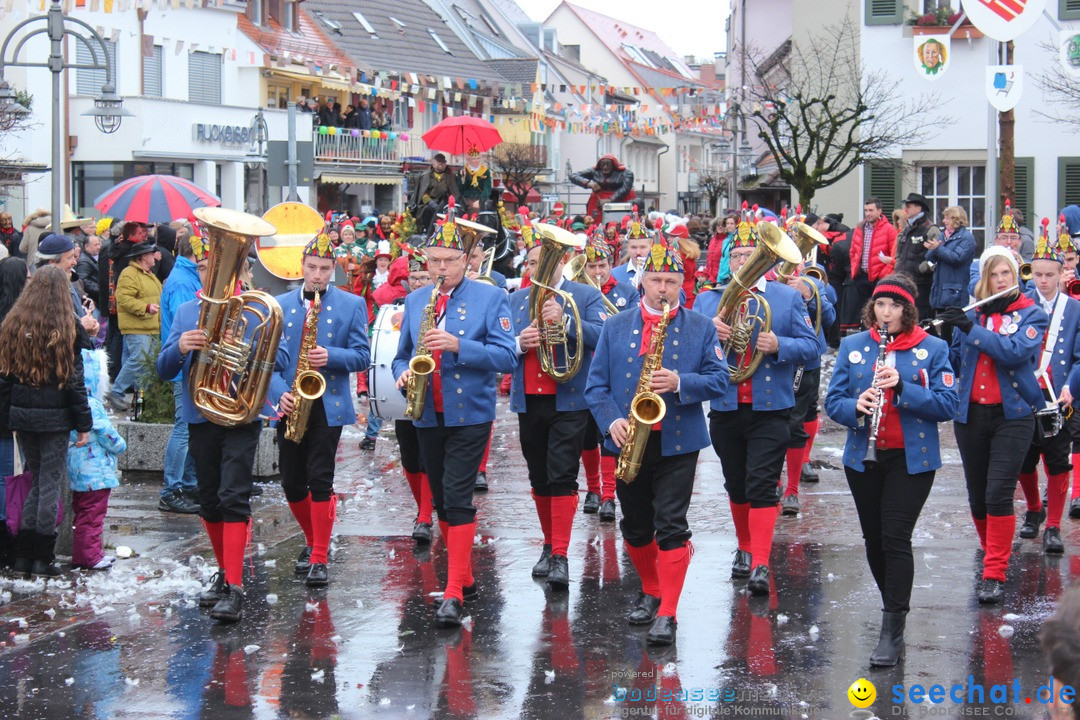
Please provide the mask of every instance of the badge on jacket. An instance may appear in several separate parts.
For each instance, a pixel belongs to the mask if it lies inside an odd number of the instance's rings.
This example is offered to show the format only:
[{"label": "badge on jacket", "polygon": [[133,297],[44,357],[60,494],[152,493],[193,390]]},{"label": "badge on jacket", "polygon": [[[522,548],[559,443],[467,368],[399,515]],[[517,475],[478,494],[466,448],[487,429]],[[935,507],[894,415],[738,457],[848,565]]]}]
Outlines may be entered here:
[{"label": "badge on jacket", "polygon": [[623,307],[626,305],[627,301],[625,297],[619,297],[616,301],[616,303],[615,303],[617,307]]},{"label": "badge on jacket", "polygon": [[919,360],[926,360],[929,354],[927,350],[922,348],[917,348],[914,352],[915,357]]},{"label": "badge on jacket", "polygon": [[848,359],[850,363],[855,364],[860,364],[863,360],[863,356],[858,350],[854,350],[849,353]]}]

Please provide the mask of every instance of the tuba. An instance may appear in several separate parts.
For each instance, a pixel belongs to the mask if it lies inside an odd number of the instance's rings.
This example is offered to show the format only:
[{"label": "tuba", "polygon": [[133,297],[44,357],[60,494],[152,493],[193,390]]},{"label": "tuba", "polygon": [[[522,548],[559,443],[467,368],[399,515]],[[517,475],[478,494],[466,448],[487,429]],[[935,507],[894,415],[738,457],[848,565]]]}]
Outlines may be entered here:
[{"label": "tuba", "polygon": [[198,208],[193,213],[203,226],[210,242],[209,261],[197,327],[207,336],[207,345],[192,358],[189,388],[193,402],[208,420],[223,426],[236,426],[254,421],[264,404],[282,334],[283,315],[279,304],[270,294],[260,291],[235,292],[242,268],[256,239],[276,235],[276,228],[260,218],[239,211],[220,208]]},{"label": "tuba", "polygon": [[[756,229],[759,239],[759,245],[726,287],[718,305],[717,316],[731,327],[731,333],[723,348],[728,358],[731,380],[738,383],[753,375],[763,359],[763,353],[755,349],[749,361],[745,356],[756,332],[771,332],[771,308],[766,300],[751,289],[779,259],[793,264],[800,262],[802,255],[796,243],[775,225],[765,220],[757,224]],[[763,317],[758,317],[756,308],[751,307],[755,303],[761,308]]]},{"label": "tuba", "polygon": [[311,368],[309,357],[310,351],[316,347],[318,322],[321,307],[320,292],[317,288],[312,304],[306,316],[302,333],[296,374],[291,391],[294,398],[294,409],[287,417],[284,438],[295,443],[300,443],[306,432],[313,404],[322,397],[326,389],[326,380],[320,372]]},{"label": "tuba", "polygon": [[[798,269],[800,264],[809,260],[816,260],[818,246],[829,244],[827,239],[819,232],[812,227],[802,222],[794,222],[793,227],[795,235],[793,239],[803,257],[800,262],[783,262],[778,270],[779,277],[786,282]],[[816,305],[816,315],[814,327],[815,335],[820,334],[822,322],[822,305],[819,291],[816,284],[808,278],[815,277],[821,281],[823,273],[815,266],[802,271],[802,279],[810,286]]]},{"label": "tuba", "polygon": [[576,254],[569,262],[564,265],[563,272],[563,278],[567,281],[576,282],[592,286],[601,292],[601,297],[609,316],[618,314],[618,310],[604,295],[597,280],[588,275],[585,269],[588,259],[585,254]]},{"label": "tuba", "polygon": [[[536,223],[532,226],[541,239],[541,250],[536,269],[530,281],[539,291],[530,293],[529,302],[530,320],[537,323],[540,333],[540,344],[537,350],[542,370],[558,383],[567,382],[577,374],[582,364],[584,349],[580,340],[574,342],[568,336],[565,316],[558,322],[549,324],[542,320],[542,308],[548,298],[557,295],[562,299],[564,307],[569,308],[576,328],[581,329],[580,313],[570,293],[553,288],[558,281],[556,270],[565,253],[583,247],[583,241],[572,233],[553,225]],[[560,349],[565,361],[559,362]]]}]

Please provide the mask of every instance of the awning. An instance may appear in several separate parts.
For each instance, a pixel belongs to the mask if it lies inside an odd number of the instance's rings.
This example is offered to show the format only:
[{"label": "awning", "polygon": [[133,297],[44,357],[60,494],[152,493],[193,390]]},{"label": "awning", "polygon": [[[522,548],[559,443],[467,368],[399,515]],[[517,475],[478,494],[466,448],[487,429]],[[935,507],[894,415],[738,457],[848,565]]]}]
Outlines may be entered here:
[{"label": "awning", "polygon": [[272,76],[293,80],[312,83],[320,85],[325,88],[340,90],[346,92],[352,92],[354,86],[344,79],[313,75],[304,72],[271,68],[269,71]]},{"label": "awning", "polygon": [[[542,202],[542,195],[533,187],[531,187],[528,192],[525,203],[538,203]],[[504,202],[518,202],[517,197],[507,190],[503,193],[502,198]]]},{"label": "awning", "polygon": [[373,176],[342,174],[327,172],[322,172],[318,178],[321,183],[352,184],[393,185],[401,185],[403,181],[403,177],[385,176]]}]

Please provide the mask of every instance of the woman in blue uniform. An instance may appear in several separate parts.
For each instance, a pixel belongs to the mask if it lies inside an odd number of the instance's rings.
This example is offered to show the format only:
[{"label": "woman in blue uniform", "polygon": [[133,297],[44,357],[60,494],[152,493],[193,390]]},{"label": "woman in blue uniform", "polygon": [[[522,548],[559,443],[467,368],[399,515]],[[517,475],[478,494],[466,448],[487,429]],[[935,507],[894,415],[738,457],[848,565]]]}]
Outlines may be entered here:
[{"label": "woman in blue uniform", "polygon": [[938,313],[938,319],[954,328],[951,361],[959,376],[959,404],[955,419],[955,433],[964,469],[971,513],[984,553],[982,580],[978,588],[978,601],[989,605],[1002,602],[1004,586],[1016,523],[1012,501],[1021,467],[1035,429],[1033,407],[1043,407],[1044,401],[1035,373],[1048,320],[1046,313],[1017,288],[1018,268],[1014,254],[1007,248],[993,245],[980,258],[980,278],[975,290],[976,300],[986,300],[998,293],[1006,293],[965,314],[961,308],[946,308]]},{"label": "woman in blue uniform", "polygon": [[[882,599],[883,610],[880,640],[870,658],[871,666],[894,666],[905,648],[903,637],[914,577],[911,536],[931,489],[936,471],[941,465],[937,424],[953,418],[958,400],[947,344],[918,327],[914,283],[905,275],[892,275],[879,282],[863,311],[862,323],[871,329],[843,339],[825,402],[826,414],[849,429],[842,460],[863,532],[868,562]],[[875,444],[876,462],[865,462],[875,405],[881,408]],[[877,368],[882,326],[887,328],[884,363]]]}]

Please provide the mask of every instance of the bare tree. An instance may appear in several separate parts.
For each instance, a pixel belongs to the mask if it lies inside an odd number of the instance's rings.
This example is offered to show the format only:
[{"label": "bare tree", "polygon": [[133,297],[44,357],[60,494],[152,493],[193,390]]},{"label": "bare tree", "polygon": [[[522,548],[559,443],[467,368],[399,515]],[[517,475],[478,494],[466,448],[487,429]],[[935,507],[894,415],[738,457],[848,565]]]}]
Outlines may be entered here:
[{"label": "bare tree", "polygon": [[704,194],[708,202],[707,207],[710,214],[715,213],[719,200],[726,190],[728,186],[727,179],[717,174],[702,174],[698,176],[697,185],[698,190]]},{"label": "bare tree", "polygon": [[537,177],[546,169],[546,160],[538,148],[527,144],[509,143],[502,143],[493,151],[493,164],[500,174],[503,186],[516,198],[518,206],[526,204],[528,194],[535,184]]},{"label": "bare tree", "polygon": [[1060,50],[1053,42],[1040,42],[1039,48],[1053,54],[1055,61],[1034,77],[1036,86],[1040,88],[1047,103],[1035,111],[1040,116],[1055,123],[1061,123],[1074,128],[1080,128],[1080,77],[1074,76],[1056,60]]},{"label": "bare tree", "polygon": [[17,91],[15,95],[15,101],[28,111],[24,113],[0,113],[0,195],[5,195],[10,187],[20,185],[23,180],[23,173],[9,164],[19,159],[9,156],[4,156],[3,151],[4,140],[28,128],[33,124],[31,110],[32,96],[23,91]]},{"label": "bare tree", "polygon": [[938,99],[932,95],[911,96],[901,82],[884,72],[863,69],[858,57],[859,37],[849,18],[835,25],[822,27],[808,43],[790,41],[768,56],[747,48],[746,102],[742,110],[757,126],[759,135],[778,165],[780,178],[797,190],[800,203],[807,208],[818,189],[831,186],[871,159],[895,157],[900,148],[922,144],[946,124],[937,111]]}]

